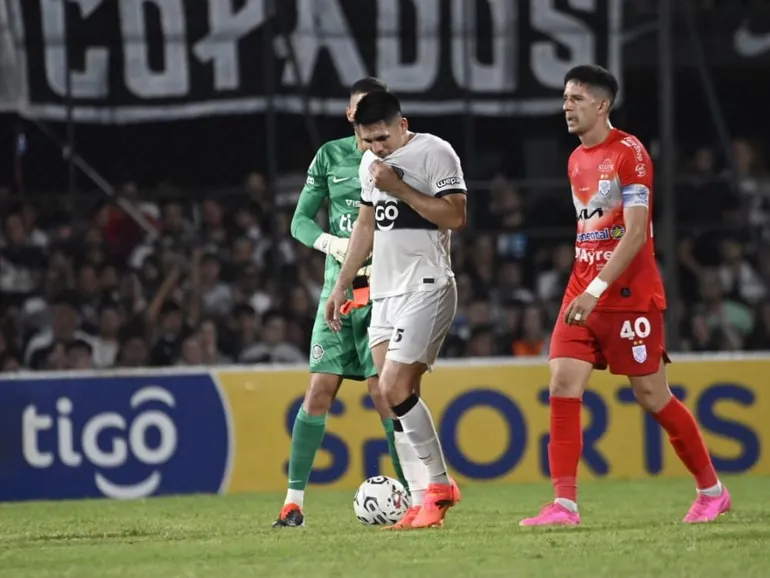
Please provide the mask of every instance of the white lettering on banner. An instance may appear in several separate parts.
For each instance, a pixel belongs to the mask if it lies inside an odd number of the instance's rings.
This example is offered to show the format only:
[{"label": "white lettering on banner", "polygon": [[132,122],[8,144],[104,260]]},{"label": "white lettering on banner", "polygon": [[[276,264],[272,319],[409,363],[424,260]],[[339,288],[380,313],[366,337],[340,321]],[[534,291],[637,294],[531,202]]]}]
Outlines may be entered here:
[{"label": "white lettering on banner", "polygon": [[[48,84],[52,91],[63,98],[67,95],[67,53],[64,41],[66,36],[65,31],[66,3],[59,0],[40,0],[42,16],[42,35],[45,48],[45,71]],[[73,69],[71,75],[71,93],[74,98],[103,98],[109,94],[108,75],[109,49],[105,48],[88,47],[85,51],[83,70]],[[82,19],[88,19],[103,0],[74,0]]]},{"label": "white lettering on banner", "polygon": [[452,67],[454,78],[460,86],[471,91],[486,92],[502,92],[511,91],[516,88],[517,69],[517,53],[514,43],[518,36],[515,29],[516,17],[516,5],[510,0],[477,0],[488,5],[491,13],[492,62],[484,65],[478,61],[477,39],[479,35],[476,7],[464,0],[453,0],[452,7]]},{"label": "white lettering on banner", "polygon": [[247,4],[234,14],[230,1],[209,2],[209,20],[210,30],[208,35],[194,45],[193,50],[195,54],[202,63],[214,62],[214,83],[217,90],[236,90],[240,84],[240,74],[238,56],[238,42],[246,35],[261,25],[266,18],[264,0],[248,0]]},{"label": "white lettering on banner", "polygon": [[[266,0],[13,0],[21,44],[18,51],[22,101],[10,104],[26,116],[62,121],[67,115],[65,33],[78,34],[72,79],[73,116],[76,122],[123,123],[190,118],[209,115],[261,113],[271,108],[280,113],[303,114],[308,104],[312,115],[337,115],[347,105],[346,89],[361,76],[381,76],[402,98],[404,108],[414,115],[444,115],[468,112],[488,116],[552,114],[561,109],[561,85],[564,71],[580,62],[596,62],[621,75],[621,0],[454,0],[447,2],[436,0],[296,0],[280,4],[292,17],[281,17],[273,29],[287,33],[274,37],[275,69],[279,75],[273,97],[268,96],[262,63],[268,46],[260,29],[270,15]],[[36,45],[40,37],[45,45],[42,54]],[[45,69],[44,78],[29,71]],[[307,101],[296,89],[305,86]],[[290,58],[288,38],[296,58]]]},{"label": "white lettering on banner", "polygon": [[[346,18],[337,0],[297,0],[298,21],[295,31],[289,36],[297,55],[297,66],[301,77],[297,79],[294,66],[285,66],[282,81],[285,86],[296,86],[299,82],[306,87],[311,81],[321,49],[325,47],[344,86],[349,87],[360,78],[370,75],[354,41]],[[288,56],[284,50],[284,57]]]},{"label": "white lettering on banner", "polygon": [[416,57],[413,63],[405,63],[402,56],[403,32],[400,28],[402,0],[379,0],[377,4],[378,13],[377,20],[377,75],[387,80],[390,89],[394,91],[418,91],[427,90],[434,85],[439,74],[440,56],[440,46],[439,23],[440,11],[439,0],[420,0],[412,3],[411,8],[416,11],[416,17],[418,24],[414,40],[416,47]]},{"label": "white lettering on banner", "polygon": [[[138,96],[145,98],[182,96],[189,94],[189,67],[187,58],[186,33],[186,20],[182,0],[119,0],[121,30],[124,41],[125,61],[124,74],[126,86]],[[152,71],[149,61],[149,47],[146,26],[146,4],[151,4],[159,11],[163,40],[163,71]]]},{"label": "white lettering on banner", "polygon": [[[595,40],[591,29],[578,19],[565,14],[554,7],[554,0],[534,0],[530,5],[533,28],[552,38],[552,41],[540,41],[532,44],[531,55],[531,67],[536,77],[543,85],[555,88],[562,88],[564,76],[573,66],[593,61],[595,50]],[[596,0],[569,0],[568,4],[574,9],[591,12],[596,10]],[[566,59],[559,56],[560,51],[569,55]]]},{"label": "white lettering on banner", "polygon": [[[55,454],[40,447],[40,434],[53,428],[54,421],[51,416],[39,413],[36,406],[30,405],[25,408],[22,415],[22,450],[25,461],[32,467],[44,469],[52,466],[56,457],[67,467],[74,468],[81,466],[84,457],[88,463],[98,468],[117,468],[126,464],[131,456],[143,465],[158,466],[165,463],[176,453],[178,439],[176,426],[170,416],[158,410],[147,410],[139,413],[129,425],[123,415],[113,412],[105,412],[90,417],[84,424],[78,440],[71,417],[76,409],[69,398],[63,397],[57,400],[56,436],[57,440],[57,450]],[[160,471],[154,470],[143,481],[133,484],[117,484],[111,481],[101,472],[97,470],[94,475],[95,486],[107,497],[125,499],[151,496],[158,488],[162,479]],[[171,393],[161,387],[147,386],[135,392],[130,399],[131,408],[137,409],[147,402],[160,402],[169,407],[175,407],[175,401]],[[147,432],[154,429],[158,432],[159,440],[157,447],[149,447],[146,440]],[[105,448],[107,432],[113,432]],[[80,454],[75,447],[79,440]]]}]

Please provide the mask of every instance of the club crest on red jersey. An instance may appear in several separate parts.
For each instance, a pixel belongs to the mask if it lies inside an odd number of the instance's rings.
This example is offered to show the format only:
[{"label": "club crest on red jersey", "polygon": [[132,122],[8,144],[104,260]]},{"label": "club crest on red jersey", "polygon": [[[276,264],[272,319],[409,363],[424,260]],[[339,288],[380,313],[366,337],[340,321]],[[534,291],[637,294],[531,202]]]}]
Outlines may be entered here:
[{"label": "club crest on red jersey", "polygon": [[646,345],[642,344],[643,345],[636,345],[632,347],[632,352],[634,360],[638,363],[643,364],[647,359],[647,354]]}]

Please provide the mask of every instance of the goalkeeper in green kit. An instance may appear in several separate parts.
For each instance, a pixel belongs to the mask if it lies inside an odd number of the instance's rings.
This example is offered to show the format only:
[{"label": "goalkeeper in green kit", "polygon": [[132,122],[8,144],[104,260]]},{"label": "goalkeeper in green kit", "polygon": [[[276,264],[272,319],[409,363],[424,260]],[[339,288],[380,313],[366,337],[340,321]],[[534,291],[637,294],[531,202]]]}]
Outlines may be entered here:
[{"label": "goalkeeper in green kit", "polygon": [[[399,463],[394,432],[388,404],[379,392],[376,371],[369,348],[368,336],[371,308],[368,297],[368,266],[363,267],[354,283],[353,297],[346,305],[348,312],[343,317],[343,330],[336,333],[327,328],[324,318],[324,304],[334,286],[347,250],[348,241],[359,211],[361,187],[358,171],[364,150],[356,135],[324,143],[317,152],[309,168],[306,184],[301,193],[291,225],[292,236],[307,246],[327,254],[324,285],[311,339],[310,368],[311,377],[309,386],[293,426],[288,474],[288,490],[284,506],[273,527],[294,527],[304,525],[303,500],[315,457],[325,434],[327,414],[344,378],[359,381],[367,380],[370,394],[383,423],[394,468],[404,487],[408,488]],[[383,82],[374,78],[363,78],[351,87],[347,118],[352,122],[357,103],[366,93],[388,89]],[[314,221],[325,200],[328,204],[330,233],[324,232]]]}]

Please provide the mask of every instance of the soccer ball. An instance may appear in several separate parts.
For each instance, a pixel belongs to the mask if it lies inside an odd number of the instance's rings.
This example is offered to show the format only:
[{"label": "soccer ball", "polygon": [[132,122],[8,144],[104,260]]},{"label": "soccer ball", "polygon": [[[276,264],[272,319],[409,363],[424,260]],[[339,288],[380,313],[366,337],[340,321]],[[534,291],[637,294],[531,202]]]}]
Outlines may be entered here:
[{"label": "soccer ball", "polygon": [[401,520],[409,506],[409,498],[403,486],[398,480],[385,476],[377,476],[368,479],[361,484],[356,493],[353,500],[354,512],[358,519],[365,525],[387,525],[394,524]]}]

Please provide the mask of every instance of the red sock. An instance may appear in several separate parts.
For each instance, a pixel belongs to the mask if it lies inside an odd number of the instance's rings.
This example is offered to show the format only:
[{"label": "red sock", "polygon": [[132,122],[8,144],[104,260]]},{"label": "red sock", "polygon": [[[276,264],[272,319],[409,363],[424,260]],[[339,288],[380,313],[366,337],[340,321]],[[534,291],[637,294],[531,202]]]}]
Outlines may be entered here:
[{"label": "red sock", "polygon": [[582,451],[582,439],[581,414],[582,400],[578,398],[552,397],[550,399],[550,441],[548,445],[548,452],[552,483],[554,488],[555,496],[577,502],[577,470]]},{"label": "red sock", "polygon": [[698,489],[705,489],[717,485],[718,477],[711,460],[709,453],[694,417],[685,405],[674,396],[669,403],[654,416],[656,420],[668,433],[670,442],[680,459],[695,478]]}]

